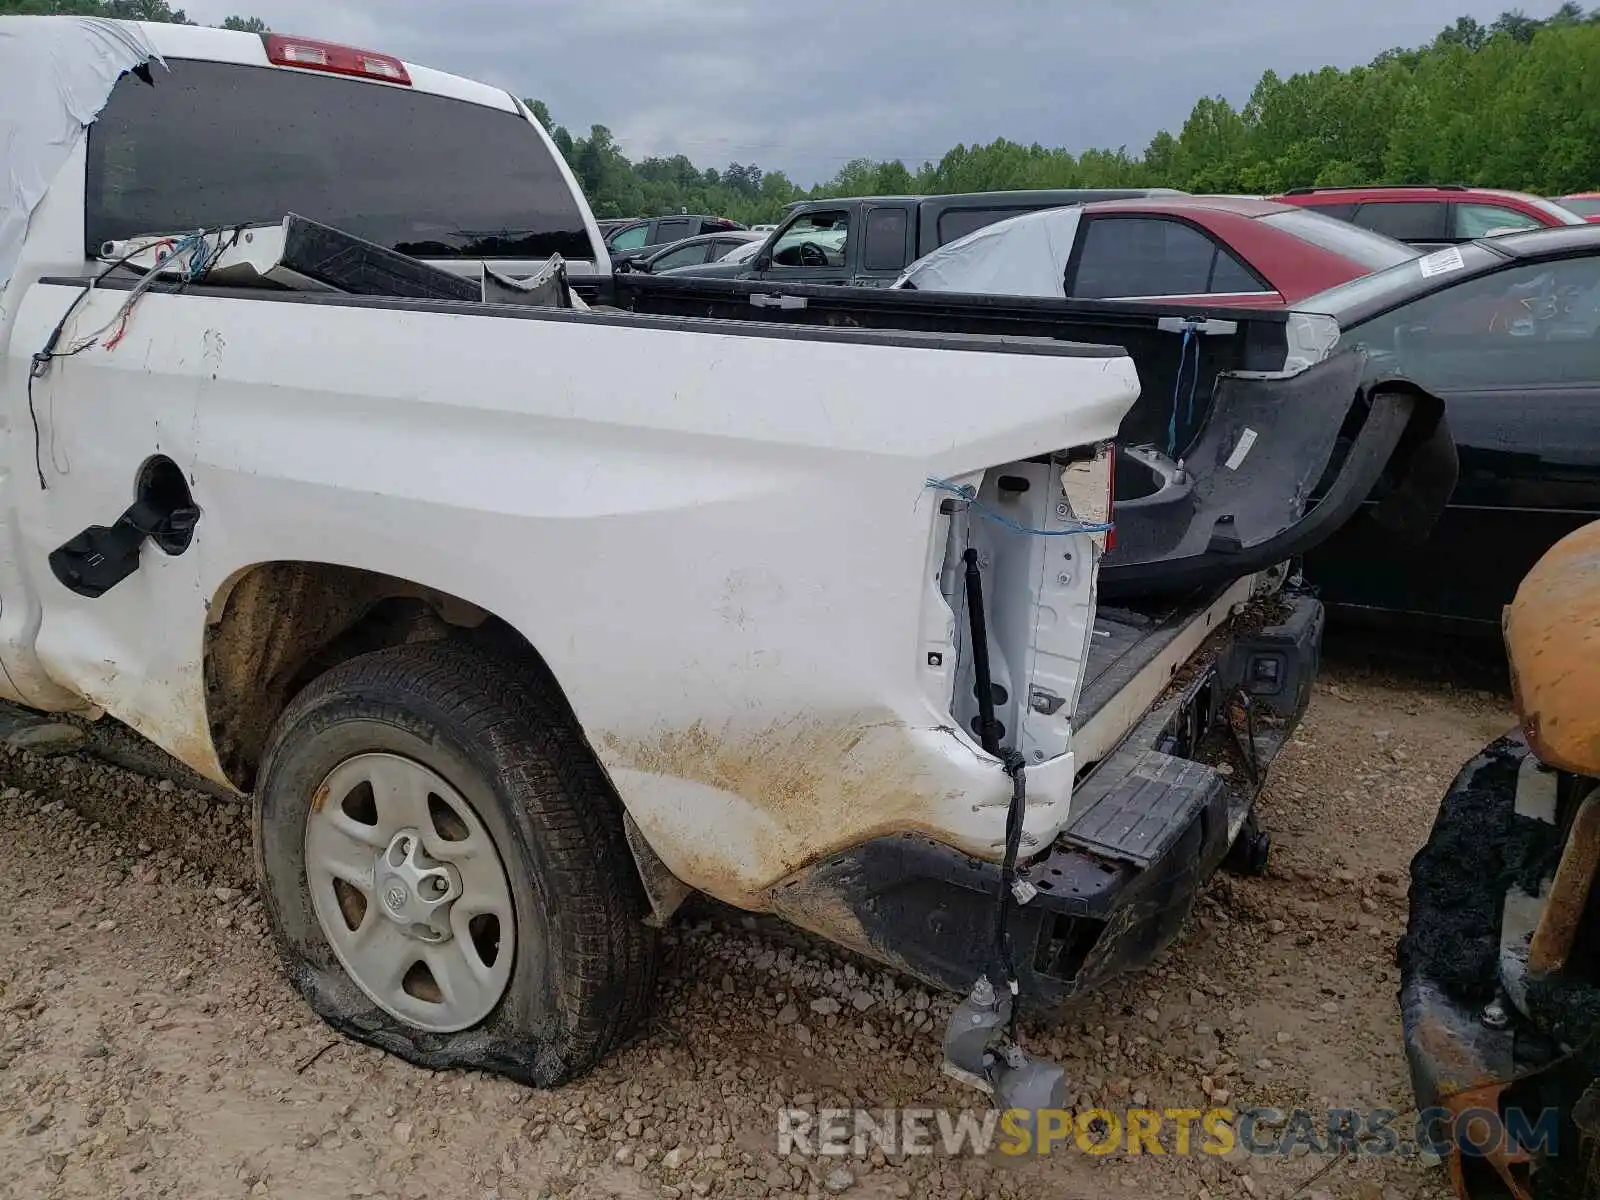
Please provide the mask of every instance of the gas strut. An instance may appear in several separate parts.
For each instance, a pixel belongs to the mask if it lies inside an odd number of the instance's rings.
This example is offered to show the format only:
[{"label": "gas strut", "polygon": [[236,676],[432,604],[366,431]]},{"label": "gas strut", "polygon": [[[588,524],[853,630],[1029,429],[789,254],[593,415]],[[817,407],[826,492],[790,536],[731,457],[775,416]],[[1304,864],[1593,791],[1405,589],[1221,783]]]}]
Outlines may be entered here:
[{"label": "gas strut", "polygon": [[1026,809],[1025,760],[1015,748],[1001,751],[995,713],[981,578],[976,549],[969,548],[963,554],[976,693],[979,710],[977,734],[985,751],[1000,759],[1013,784],[1006,824],[1006,842],[997,901],[994,953],[1007,990],[998,996],[987,974],[980,975],[967,999],[956,1009],[946,1029],[944,1072],[989,1093],[1001,1110],[1059,1108],[1064,1104],[1066,1083],[1063,1069],[1051,1063],[1029,1061],[1018,1043],[1020,992],[1007,928],[1017,890],[1029,885],[1016,883],[1016,869]]},{"label": "gas strut", "polygon": [[998,758],[1001,754],[995,718],[991,666],[989,658],[983,591],[977,550],[969,547],[963,555],[976,691],[979,709],[978,736],[983,749]]},{"label": "gas strut", "polygon": [[[998,728],[994,713],[992,670],[988,652],[986,618],[978,552],[970,547],[963,554],[976,693],[979,707],[978,734],[984,750],[1001,760],[1014,785],[1006,823],[1006,839],[994,938],[998,964],[1013,997],[1019,995],[1008,931],[1015,879],[1015,871],[1026,807],[1025,760],[1015,749],[1003,751],[999,743]],[[1019,1008],[1014,999],[1011,1026],[1014,1037]]]},{"label": "gas strut", "polygon": [[[1005,860],[1000,868],[1000,903],[995,910],[995,952],[1012,995],[1018,995],[1015,965],[1011,956],[1010,919],[1016,881],[1016,858],[1022,847],[1022,823],[1027,813],[1027,761],[1016,749],[1000,750],[1000,729],[995,721],[994,676],[989,665],[989,623],[984,615],[984,580],[978,572],[978,550],[968,549],[961,559],[966,563],[966,615],[973,631],[973,689],[978,695],[978,740],[988,753],[1001,760],[1011,778],[1011,805],[1005,816]],[[1013,1005],[1010,1031],[1016,1034],[1016,1010],[1020,1005]]]}]

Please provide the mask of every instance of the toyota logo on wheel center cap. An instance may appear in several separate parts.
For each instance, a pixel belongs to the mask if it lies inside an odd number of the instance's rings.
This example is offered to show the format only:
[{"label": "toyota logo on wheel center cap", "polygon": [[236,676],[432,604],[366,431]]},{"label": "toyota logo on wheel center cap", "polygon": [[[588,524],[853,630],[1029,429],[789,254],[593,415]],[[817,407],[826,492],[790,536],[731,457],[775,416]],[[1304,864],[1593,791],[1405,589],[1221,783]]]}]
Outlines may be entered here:
[{"label": "toyota logo on wheel center cap", "polygon": [[389,885],[384,894],[384,901],[386,905],[392,912],[399,913],[404,909],[410,898],[408,890],[401,884],[396,882]]}]

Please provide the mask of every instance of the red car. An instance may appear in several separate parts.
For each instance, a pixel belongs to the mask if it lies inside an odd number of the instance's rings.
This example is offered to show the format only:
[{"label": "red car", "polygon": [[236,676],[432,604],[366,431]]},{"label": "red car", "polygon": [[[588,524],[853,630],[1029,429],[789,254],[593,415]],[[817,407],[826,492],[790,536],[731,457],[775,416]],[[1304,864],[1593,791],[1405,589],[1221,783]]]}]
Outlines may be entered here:
[{"label": "red car", "polygon": [[1440,186],[1385,186],[1294,189],[1277,198],[1284,202],[1311,209],[1413,245],[1428,247],[1447,246],[1499,233],[1585,223],[1582,217],[1559,204],[1528,193],[1452,185]]},{"label": "red car", "polygon": [[1584,218],[1587,222],[1600,223],[1600,192],[1582,192],[1560,197],[1555,203]]},{"label": "red car", "polygon": [[895,285],[919,290],[1007,295],[1197,303],[1246,307],[1280,307],[1416,256],[1418,251],[1385,237],[1289,204],[1252,197],[1218,196],[1159,196],[1036,211],[980,228],[913,263]]}]

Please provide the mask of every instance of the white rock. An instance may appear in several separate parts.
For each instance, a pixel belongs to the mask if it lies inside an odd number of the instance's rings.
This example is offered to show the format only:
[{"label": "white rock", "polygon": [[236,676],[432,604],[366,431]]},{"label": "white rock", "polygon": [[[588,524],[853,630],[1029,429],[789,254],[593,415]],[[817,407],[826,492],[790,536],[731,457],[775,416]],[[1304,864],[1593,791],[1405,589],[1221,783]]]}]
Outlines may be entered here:
[{"label": "white rock", "polygon": [[850,1189],[855,1183],[854,1175],[846,1167],[840,1166],[830,1171],[824,1180],[824,1187],[829,1193],[840,1194]]}]

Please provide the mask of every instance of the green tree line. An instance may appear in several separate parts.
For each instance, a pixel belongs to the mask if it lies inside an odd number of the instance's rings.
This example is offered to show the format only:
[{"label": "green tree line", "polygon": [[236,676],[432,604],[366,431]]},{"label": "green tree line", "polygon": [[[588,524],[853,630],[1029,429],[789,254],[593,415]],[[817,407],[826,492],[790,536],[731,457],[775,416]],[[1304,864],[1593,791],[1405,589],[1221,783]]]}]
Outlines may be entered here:
[{"label": "green tree line", "polygon": [[[0,15],[71,15],[182,24],[195,24],[182,9],[173,9],[166,0],[0,0]],[[267,24],[258,17],[229,16],[219,27],[257,33],[270,32]]]},{"label": "green tree line", "polygon": [[[1345,70],[1329,67],[1284,78],[1266,70],[1242,108],[1221,97],[1201,97],[1177,133],[1159,132],[1138,156],[1125,148],[1072,151],[999,139],[984,145],[960,145],[914,171],[901,161],[850,160],[832,179],[804,189],[782,172],[745,164],[700,168],[682,154],[631,161],[603,124],[576,138],[537,99],[528,102],[573,168],[600,216],[648,215],[683,210],[724,215],[747,223],[775,220],[785,204],[799,199],[886,193],[951,193],[1020,188],[1169,186],[1193,192],[1271,193],[1298,186],[1371,183],[1459,183],[1516,188],[1550,195],[1600,186],[1600,12],[1570,0],[1544,19],[1509,10],[1488,26],[1463,16],[1422,47],[1386,50],[1367,65]],[[193,23],[165,0],[0,0],[0,15],[62,13]],[[260,18],[233,16],[224,27],[265,32]]]},{"label": "green tree line", "polygon": [[1240,109],[1221,97],[1201,97],[1178,132],[1159,132],[1139,156],[1124,148],[1072,151],[998,139],[986,145],[960,145],[914,171],[901,161],[850,160],[832,179],[805,190],[782,173],[747,164],[699,169],[684,155],[630,161],[603,124],[576,138],[538,100],[529,102],[571,164],[599,216],[650,215],[684,209],[751,222],[775,220],[784,205],[798,199],[897,193],[937,194],[1024,188],[1171,186],[1192,192],[1273,193],[1299,186],[1392,183],[1456,183],[1514,188],[1549,195],[1600,187],[1600,12],[1569,1],[1545,19],[1510,10],[1488,25],[1463,16],[1423,47],[1387,50],[1365,66],[1344,70],[1331,67],[1283,78],[1268,69]]}]

